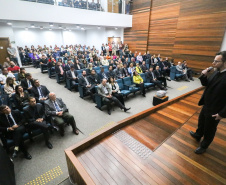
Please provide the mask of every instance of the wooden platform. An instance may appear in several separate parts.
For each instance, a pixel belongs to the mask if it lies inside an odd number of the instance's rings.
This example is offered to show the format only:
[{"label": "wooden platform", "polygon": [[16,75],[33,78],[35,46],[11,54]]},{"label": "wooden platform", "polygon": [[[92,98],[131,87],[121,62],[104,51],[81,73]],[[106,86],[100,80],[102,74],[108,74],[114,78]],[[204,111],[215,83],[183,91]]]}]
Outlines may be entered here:
[{"label": "wooden platform", "polygon": [[203,91],[201,88],[196,90],[174,99],[161,105],[157,106],[125,120],[112,127],[73,146],[65,150],[70,178],[79,184],[111,184],[128,185],[132,184],[136,185],[141,184],[210,184],[216,185],[221,184],[226,184],[226,121],[222,120],[218,127],[217,135],[205,154],[199,156],[193,152],[200,144],[189,135],[189,130],[196,130],[200,109],[197,105]]}]

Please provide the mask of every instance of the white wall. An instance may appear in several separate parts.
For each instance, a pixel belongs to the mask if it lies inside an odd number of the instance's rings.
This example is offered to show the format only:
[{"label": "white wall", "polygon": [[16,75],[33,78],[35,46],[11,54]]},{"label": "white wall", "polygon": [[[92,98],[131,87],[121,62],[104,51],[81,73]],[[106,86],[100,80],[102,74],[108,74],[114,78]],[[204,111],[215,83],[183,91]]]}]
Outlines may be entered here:
[{"label": "white wall", "polygon": [[226,51],[226,30],[224,36],[222,43],[221,50],[222,51]]},{"label": "white wall", "polygon": [[38,3],[29,2],[17,0],[0,0],[0,18],[6,20],[20,20],[25,21],[46,22],[72,24],[88,25],[103,26],[126,27],[132,27],[132,15],[128,15],[112,13],[95,11],[85,10],[74,8],[57,6]]},{"label": "white wall", "polygon": [[[80,44],[84,45],[85,44],[92,47],[94,45],[99,51],[101,48],[102,43],[107,43],[108,41],[108,37],[121,37],[122,42],[124,40],[123,35],[124,29],[120,28],[118,30],[101,28],[100,30],[98,29],[92,29],[84,31],[76,30],[69,31],[59,30],[53,30],[51,31],[43,29],[44,30],[36,29],[31,29],[27,30],[19,28],[14,28],[13,31],[11,27],[12,35],[13,36],[14,35],[15,36],[15,40],[17,45],[23,47],[26,45],[29,47],[33,44],[36,48],[38,44],[39,45],[43,46],[44,45],[48,45],[46,46],[58,44],[56,45],[60,46],[61,45]],[[2,30],[1,26],[0,30]]]}]

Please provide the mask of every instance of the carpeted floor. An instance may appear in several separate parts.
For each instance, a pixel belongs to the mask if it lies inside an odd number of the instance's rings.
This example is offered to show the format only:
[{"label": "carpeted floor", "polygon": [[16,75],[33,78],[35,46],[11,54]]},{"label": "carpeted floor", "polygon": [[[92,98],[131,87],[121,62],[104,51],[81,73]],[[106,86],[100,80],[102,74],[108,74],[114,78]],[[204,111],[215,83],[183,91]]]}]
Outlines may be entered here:
[{"label": "carpeted floor", "polygon": [[[41,74],[40,69],[26,68],[26,71],[32,73],[33,77],[39,79],[42,85],[46,85],[49,90],[56,93],[57,97],[61,97],[69,109],[69,111],[75,118],[78,127],[84,134],[80,134],[77,136],[72,133],[71,127],[66,127],[66,132],[64,137],[61,137],[56,131],[51,137],[51,141],[53,145],[53,149],[49,149],[45,146],[44,141],[42,136],[36,137],[34,143],[27,142],[26,144],[29,152],[32,156],[32,160],[23,159],[21,156],[14,160],[17,185],[31,184],[33,185],[37,184],[42,185],[42,184],[55,185],[60,183],[63,184],[69,184],[68,180],[64,181],[68,176],[67,166],[64,153],[64,149],[80,141],[96,132],[99,128],[105,127],[142,111],[152,107],[152,101],[157,89],[152,89],[148,91],[145,98],[138,93],[135,95],[130,95],[125,101],[126,107],[131,107],[131,110],[127,113],[125,113],[117,107],[109,116],[106,110],[101,111],[95,107],[95,105],[89,98],[81,99],[78,92],[72,92],[64,88],[64,84],[57,84],[55,79],[49,79],[47,74]],[[195,81],[187,82],[182,81],[178,82],[172,81],[167,83],[169,87],[167,93],[170,99],[171,99],[188,92],[201,86],[200,81],[196,78]]]}]

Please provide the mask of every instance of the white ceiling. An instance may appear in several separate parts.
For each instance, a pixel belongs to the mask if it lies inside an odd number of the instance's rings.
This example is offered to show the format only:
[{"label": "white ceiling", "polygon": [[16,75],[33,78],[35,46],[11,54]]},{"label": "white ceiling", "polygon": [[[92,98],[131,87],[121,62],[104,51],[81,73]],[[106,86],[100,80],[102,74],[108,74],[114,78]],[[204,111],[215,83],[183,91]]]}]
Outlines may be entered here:
[{"label": "white ceiling", "polygon": [[[68,30],[81,30],[83,27],[86,30],[93,29],[97,29],[103,29],[103,27],[95,26],[87,25],[76,25],[68,24],[54,23],[53,26],[50,26],[50,23],[43,22],[39,22],[23,21],[14,21],[0,20],[0,22],[3,22],[7,24],[7,22],[13,23],[12,24],[11,26],[14,28],[19,28],[38,29],[36,28],[40,29],[40,27],[43,27],[43,29],[51,29],[49,28],[56,29],[64,29],[66,28]],[[104,27],[106,29],[116,29],[118,28],[112,27]],[[60,25],[63,28],[59,28]],[[34,27],[30,27],[33,25],[34,25]]]}]

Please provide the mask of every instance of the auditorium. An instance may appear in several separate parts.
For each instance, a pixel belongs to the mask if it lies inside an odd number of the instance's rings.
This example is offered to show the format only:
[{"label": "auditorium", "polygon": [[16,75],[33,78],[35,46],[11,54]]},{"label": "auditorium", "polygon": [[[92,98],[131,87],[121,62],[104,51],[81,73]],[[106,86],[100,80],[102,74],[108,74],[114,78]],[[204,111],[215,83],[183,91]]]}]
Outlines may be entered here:
[{"label": "auditorium", "polygon": [[226,185],[226,0],[55,0],[0,0],[0,185],[182,185],[186,184],[199,185]]}]

